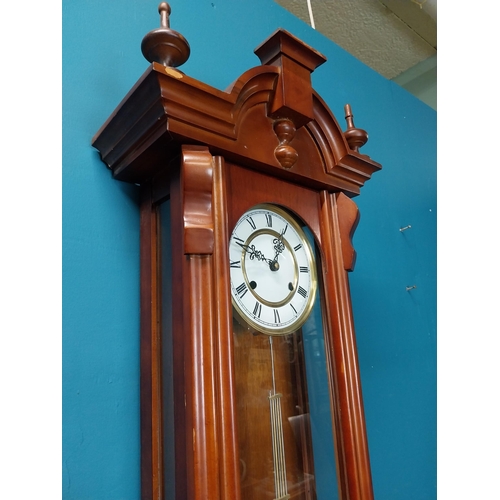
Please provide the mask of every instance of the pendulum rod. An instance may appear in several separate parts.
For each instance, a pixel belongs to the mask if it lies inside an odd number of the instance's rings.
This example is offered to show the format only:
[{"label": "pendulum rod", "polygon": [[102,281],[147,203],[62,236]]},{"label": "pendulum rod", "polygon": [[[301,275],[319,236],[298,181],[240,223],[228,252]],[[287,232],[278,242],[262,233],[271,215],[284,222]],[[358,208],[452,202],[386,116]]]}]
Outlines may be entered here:
[{"label": "pendulum rod", "polygon": [[269,392],[272,442],[274,473],[275,493],[276,497],[275,500],[288,500],[290,496],[287,491],[286,470],[284,443],[282,414],[281,405],[282,393],[276,393],[275,373],[273,347],[273,338],[269,336],[270,345],[272,376],[272,391]]}]

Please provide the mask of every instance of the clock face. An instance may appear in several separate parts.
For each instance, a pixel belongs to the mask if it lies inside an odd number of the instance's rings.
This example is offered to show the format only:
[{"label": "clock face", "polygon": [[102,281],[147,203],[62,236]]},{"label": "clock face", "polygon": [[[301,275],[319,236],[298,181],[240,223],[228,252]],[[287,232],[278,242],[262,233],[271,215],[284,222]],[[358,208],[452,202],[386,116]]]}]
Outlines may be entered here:
[{"label": "clock face", "polygon": [[298,330],[306,320],[312,308],[317,287],[315,263],[310,244],[304,233],[293,217],[278,207],[266,204],[256,206],[245,213],[238,221],[231,235],[229,247],[231,290],[233,304],[240,317],[251,326],[261,332],[272,335],[283,335]]}]

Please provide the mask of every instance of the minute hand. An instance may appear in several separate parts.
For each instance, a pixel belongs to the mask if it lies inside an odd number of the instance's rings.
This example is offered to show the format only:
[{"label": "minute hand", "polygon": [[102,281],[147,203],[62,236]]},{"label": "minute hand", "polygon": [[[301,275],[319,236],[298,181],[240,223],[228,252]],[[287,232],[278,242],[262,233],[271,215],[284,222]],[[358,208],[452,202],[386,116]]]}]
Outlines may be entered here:
[{"label": "minute hand", "polygon": [[283,241],[284,229],[280,234],[279,238],[275,238],[273,241],[275,252],[276,252],[274,257],[273,262],[277,262],[279,254],[281,254],[285,248]]}]

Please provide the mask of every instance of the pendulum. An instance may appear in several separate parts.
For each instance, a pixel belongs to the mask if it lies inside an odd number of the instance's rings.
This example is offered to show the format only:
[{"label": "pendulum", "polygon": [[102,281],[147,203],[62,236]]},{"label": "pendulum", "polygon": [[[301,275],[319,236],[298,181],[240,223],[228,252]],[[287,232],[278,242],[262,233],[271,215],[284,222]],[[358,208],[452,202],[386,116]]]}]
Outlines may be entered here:
[{"label": "pendulum", "polygon": [[281,404],[282,393],[276,393],[273,347],[273,337],[269,336],[270,345],[272,376],[272,391],[269,391],[272,442],[274,473],[274,479],[276,500],[286,500],[290,498],[287,489],[285,456]]}]

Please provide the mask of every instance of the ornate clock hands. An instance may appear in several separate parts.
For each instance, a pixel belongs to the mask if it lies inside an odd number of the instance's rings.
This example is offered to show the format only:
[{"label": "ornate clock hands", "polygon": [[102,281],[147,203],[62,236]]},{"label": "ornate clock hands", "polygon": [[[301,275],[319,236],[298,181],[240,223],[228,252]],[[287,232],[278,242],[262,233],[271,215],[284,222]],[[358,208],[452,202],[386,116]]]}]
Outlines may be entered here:
[{"label": "ornate clock hands", "polygon": [[278,261],[278,257],[280,253],[282,253],[285,247],[281,240],[283,235],[283,232],[278,240],[278,238],[273,239],[274,248],[276,253],[274,259],[270,259],[266,258],[264,254],[260,251],[255,248],[255,245],[248,245],[238,242],[237,243],[242,249],[246,251],[249,255],[250,260],[257,259],[255,260],[264,261],[268,264],[271,271],[277,271],[280,267]]},{"label": "ornate clock hands", "polygon": [[247,245],[239,241],[235,241],[243,250],[249,254],[250,260],[254,260],[265,261],[269,266],[270,270],[274,272],[279,270],[280,266],[278,262],[278,258],[280,254],[284,252],[285,246],[283,242],[283,237],[285,233],[288,226],[281,231],[281,232],[278,238],[274,238],[273,242],[275,254],[274,258],[272,260],[265,257],[263,253],[255,248],[255,245]]},{"label": "ornate clock hands", "polygon": [[263,253],[258,250],[256,250],[255,245],[246,245],[242,243],[238,242],[236,243],[244,249],[249,255],[250,260],[256,259],[260,261],[264,261],[270,264],[271,265],[273,261],[271,260],[266,258]]}]

